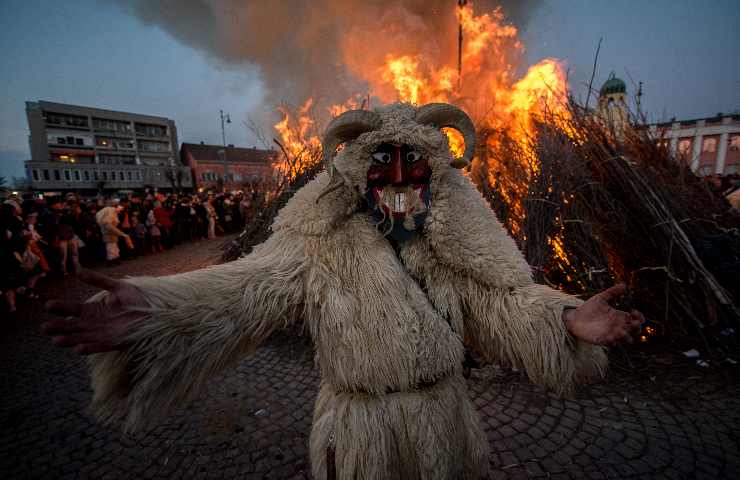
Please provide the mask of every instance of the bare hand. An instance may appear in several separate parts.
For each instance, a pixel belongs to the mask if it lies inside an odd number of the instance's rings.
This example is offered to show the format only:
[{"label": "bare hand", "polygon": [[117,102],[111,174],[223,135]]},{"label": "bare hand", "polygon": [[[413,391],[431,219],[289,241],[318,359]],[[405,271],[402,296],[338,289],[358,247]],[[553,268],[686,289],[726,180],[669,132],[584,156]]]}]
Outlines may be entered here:
[{"label": "bare hand", "polygon": [[45,322],[42,326],[42,333],[52,336],[52,342],[60,346],[71,347],[76,353],[84,355],[119,350],[125,347],[122,342],[125,334],[132,324],[143,317],[141,313],[132,312],[126,307],[145,306],[145,301],[140,292],[131,284],[94,272],[85,270],[78,277],[85,282],[108,291],[108,295],[100,301],[80,303],[58,301],[54,300],[47,303],[46,308],[51,312],[67,318]]},{"label": "bare hand", "polygon": [[621,341],[634,342],[633,337],[639,333],[640,326],[645,320],[643,315],[638,310],[633,310],[629,313],[614,309],[608,302],[615,299],[626,291],[626,285],[618,284],[592,297],[578,308],[564,311],[564,321],[568,330],[576,337],[589,343],[608,346],[613,345]]}]

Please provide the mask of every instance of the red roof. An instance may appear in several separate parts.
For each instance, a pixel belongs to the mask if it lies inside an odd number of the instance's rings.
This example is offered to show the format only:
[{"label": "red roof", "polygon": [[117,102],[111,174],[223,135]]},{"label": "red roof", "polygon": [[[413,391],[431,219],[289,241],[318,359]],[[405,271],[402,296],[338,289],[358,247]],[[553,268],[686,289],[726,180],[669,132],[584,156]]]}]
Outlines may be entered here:
[{"label": "red roof", "polygon": [[[227,145],[225,155],[227,163],[242,163],[259,164],[267,166],[271,164],[278,153],[273,150],[266,150],[254,148],[245,148],[230,146]],[[184,165],[188,163],[187,153],[197,162],[210,162],[223,163],[224,159],[224,147],[219,145],[182,143],[180,151],[181,160]]]}]

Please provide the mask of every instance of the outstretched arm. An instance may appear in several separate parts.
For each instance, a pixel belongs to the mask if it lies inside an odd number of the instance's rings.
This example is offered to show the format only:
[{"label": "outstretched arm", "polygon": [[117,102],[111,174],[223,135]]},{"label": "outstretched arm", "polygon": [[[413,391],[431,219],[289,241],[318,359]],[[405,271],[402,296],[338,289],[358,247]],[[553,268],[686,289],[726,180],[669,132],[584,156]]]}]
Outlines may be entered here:
[{"label": "outstretched arm", "polygon": [[[626,333],[643,319],[639,313],[617,312],[607,302],[624,291],[624,287],[616,287],[594,297],[586,302],[533,281],[530,267],[512,239],[473,185],[455,170],[438,187],[437,206],[441,212],[434,212],[426,227],[430,236],[428,254],[420,241],[417,251],[407,259],[418,278],[423,278],[437,305],[449,315],[453,327],[491,360],[511,363],[527,373],[531,380],[561,393],[568,392],[577,382],[601,375],[606,371],[607,361],[603,346],[628,337]],[[445,208],[455,205],[459,215],[445,214]]]},{"label": "outstretched arm", "polygon": [[53,336],[56,344],[73,347],[79,354],[98,353],[89,357],[94,392],[92,410],[105,421],[124,420],[126,429],[133,429],[157,420],[195,395],[211,377],[254,351],[271,332],[294,321],[299,314],[303,299],[303,242],[283,232],[277,232],[248,256],[235,262],[167,277],[144,277],[116,280],[93,274],[88,276],[92,283],[107,290],[83,304],[53,302],[48,306],[53,312],[73,317],[44,324],[44,332]]},{"label": "outstretched arm", "polygon": [[615,344],[620,341],[629,341],[644,319],[639,312],[621,312],[611,307],[608,302],[625,292],[625,285],[617,285],[593,297],[586,302],[543,285],[533,284],[521,287],[485,289],[468,298],[467,304],[471,314],[466,322],[466,331],[472,343],[490,359],[503,360],[525,371],[531,380],[561,393],[568,393],[577,383],[603,376],[607,366],[606,354],[602,346]]}]

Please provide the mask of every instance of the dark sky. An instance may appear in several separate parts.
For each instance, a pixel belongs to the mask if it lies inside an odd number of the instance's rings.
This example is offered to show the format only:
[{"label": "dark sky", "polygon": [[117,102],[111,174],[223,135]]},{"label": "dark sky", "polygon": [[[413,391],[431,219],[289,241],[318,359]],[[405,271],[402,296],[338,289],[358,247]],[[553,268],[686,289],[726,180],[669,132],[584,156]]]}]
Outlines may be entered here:
[{"label": "dark sky", "polygon": [[[258,69],[250,65],[227,66],[177,42],[155,26],[144,25],[117,6],[103,0],[78,0],[71,2],[31,0],[2,0],[3,14],[0,18],[0,43],[3,53],[0,65],[0,176],[23,175],[22,161],[28,159],[27,126],[24,109],[25,101],[39,99],[170,117],[176,121],[180,141],[220,143],[219,108],[229,112],[234,120],[227,130],[227,142],[245,146],[258,144],[244,124],[249,115],[267,108]],[[599,37],[604,37],[595,83],[598,88],[612,70],[631,87],[631,78],[644,83],[643,105],[652,120],[705,117],[721,112],[740,112],[740,2],[733,0],[671,1],[663,0],[638,1],[554,0],[540,2],[521,33],[529,65],[547,56],[564,60],[570,68],[570,87],[578,95],[584,95]]]}]

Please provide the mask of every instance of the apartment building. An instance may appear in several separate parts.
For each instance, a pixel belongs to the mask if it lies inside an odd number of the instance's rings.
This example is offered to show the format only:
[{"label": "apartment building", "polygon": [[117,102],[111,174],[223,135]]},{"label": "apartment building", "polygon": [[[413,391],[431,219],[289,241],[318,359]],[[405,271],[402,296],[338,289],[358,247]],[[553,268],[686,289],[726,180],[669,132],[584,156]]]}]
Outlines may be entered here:
[{"label": "apartment building", "polygon": [[177,131],[173,120],[162,117],[43,101],[26,102],[31,159],[25,162],[27,176],[33,188],[39,191],[75,191],[80,192],[134,190],[149,188],[168,190],[175,188],[189,189],[193,187],[190,169],[179,162]]}]

